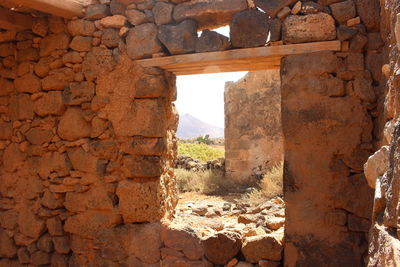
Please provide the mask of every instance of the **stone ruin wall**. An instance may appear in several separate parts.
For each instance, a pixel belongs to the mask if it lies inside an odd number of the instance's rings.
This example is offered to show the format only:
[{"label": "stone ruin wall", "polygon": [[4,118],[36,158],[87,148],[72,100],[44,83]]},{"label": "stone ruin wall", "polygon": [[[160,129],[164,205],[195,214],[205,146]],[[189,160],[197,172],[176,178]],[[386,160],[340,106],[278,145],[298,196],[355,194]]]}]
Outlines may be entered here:
[{"label": "stone ruin wall", "polygon": [[[193,255],[182,246],[181,232],[168,231],[157,222],[172,215],[176,200],[174,180],[170,165],[176,149],[174,137],[177,121],[172,102],[175,98],[175,76],[153,68],[142,69],[131,60],[167,51],[172,54],[227,49],[226,39],[209,32],[197,40],[196,31],[214,25],[228,23],[236,12],[240,13],[232,23],[252,30],[234,31],[232,42],[233,47],[257,46],[265,40],[252,37],[251,31],[270,32],[272,42],[282,39],[285,44],[338,39],[344,41],[343,51],[291,56],[283,58],[281,69],[282,93],[282,122],[285,152],[285,189],[286,223],[285,266],[331,265],[362,266],[367,254],[368,230],[371,224],[373,189],[368,186],[363,174],[363,164],[382,139],[381,130],[386,120],[383,111],[385,77],[381,75],[381,67],[389,52],[385,51],[379,28],[379,2],[375,0],[319,0],[315,2],[303,2],[301,9],[292,1],[254,1],[273,18],[268,24],[258,23],[265,18],[258,13],[238,11],[247,9],[247,2],[238,0],[228,8],[222,4],[212,7],[184,1],[158,2],[163,12],[157,13],[153,1],[119,0],[88,7],[86,19],[66,21],[53,17],[37,17],[32,32],[19,32],[15,41],[0,44],[1,67],[0,72],[0,154],[2,158],[0,173],[0,265],[17,266],[24,264],[63,266],[150,266],[171,266],[177,262],[189,266],[208,266],[200,245],[192,240],[184,247],[200,246],[200,253]],[[396,78],[389,81],[388,114],[397,114],[389,109],[394,106]],[[396,204],[395,185],[383,193],[388,199],[385,205],[393,211]],[[375,237],[389,237],[383,223],[374,217]],[[374,238],[370,245],[371,256],[383,254],[374,248]],[[388,8],[398,8],[396,2],[387,0]],[[392,60],[390,72],[394,76],[396,64]],[[391,60],[396,59],[398,51],[390,51]],[[392,216],[388,225],[393,228],[396,216]],[[179,25],[159,26],[180,20]],[[161,32],[157,38],[157,26]]]},{"label": "stone ruin wall", "polygon": [[368,266],[396,266],[400,265],[400,252],[399,201],[400,191],[399,163],[400,128],[399,119],[400,104],[399,92],[400,34],[400,5],[399,1],[393,0],[382,1],[381,23],[382,33],[386,41],[386,59],[382,71],[388,80],[386,84],[386,95],[384,109],[385,126],[383,131],[384,135],[381,141],[379,149],[374,155],[370,157],[364,167],[368,182],[375,190],[372,218],[373,223],[370,231],[369,250],[369,259]]},{"label": "stone ruin wall", "polygon": [[0,43],[0,53],[2,64],[0,71],[0,148],[1,161],[0,178],[0,266],[19,266],[23,264],[61,266],[111,266],[119,265],[136,266],[158,262],[160,258],[160,219],[172,215],[177,199],[171,164],[175,156],[175,136],[177,116],[171,103],[176,99],[175,76],[154,68],[142,69],[129,58],[124,51],[117,48],[120,43],[118,31],[121,25],[115,22],[102,31],[95,27],[93,19],[68,21],[55,17],[38,18],[31,32],[18,32],[15,42]]},{"label": "stone ruin wall", "polygon": [[225,87],[225,163],[226,177],[240,183],[245,184],[256,180],[260,180],[265,173],[271,168],[279,164],[283,161],[283,139],[281,126],[280,99],[280,77],[279,70],[270,70],[266,71],[260,71],[250,72],[240,80],[236,82],[228,82]]}]

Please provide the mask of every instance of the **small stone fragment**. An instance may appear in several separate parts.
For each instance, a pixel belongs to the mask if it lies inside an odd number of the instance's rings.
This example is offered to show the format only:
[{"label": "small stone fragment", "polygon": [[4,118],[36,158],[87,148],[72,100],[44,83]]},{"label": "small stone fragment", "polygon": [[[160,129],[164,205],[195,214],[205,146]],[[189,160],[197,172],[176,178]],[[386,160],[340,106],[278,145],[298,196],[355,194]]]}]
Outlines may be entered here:
[{"label": "small stone fragment", "polygon": [[125,16],[121,15],[113,15],[115,16],[111,16],[103,18],[100,21],[100,23],[103,27],[108,28],[122,28],[125,24],[127,20]]}]

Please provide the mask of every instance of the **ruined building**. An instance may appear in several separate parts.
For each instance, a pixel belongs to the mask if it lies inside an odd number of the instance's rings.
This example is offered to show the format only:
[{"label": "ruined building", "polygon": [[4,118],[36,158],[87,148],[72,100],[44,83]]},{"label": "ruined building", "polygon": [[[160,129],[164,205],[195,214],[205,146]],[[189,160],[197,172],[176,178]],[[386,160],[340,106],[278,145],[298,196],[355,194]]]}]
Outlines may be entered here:
[{"label": "ruined building", "polygon": [[283,140],[281,124],[280,97],[280,75],[278,70],[269,70],[267,71],[260,71],[250,72],[243,78],[235,83],[229,81],[225,87],[225,152],[226,174],[227,178],[243,184],[249,183],[252,180],[260,180],[265,173],[273,167],[280,164],[283,160]]},{"label": "ruined building", "polygon": [[[175,133],[178,119],[173,104],[176,97],[175,75],[231,71],[280,69],[281,103],[284,156],[284,196],[286,211],[284,249],[273,255],[262,254],[242,260],[261,266],[400,266],[399,223],[399,151],[400,126],[397,122],[399,107],[400,4],[398,0],[324,0],[306,1],[284,0],[72,0],[0,0],[0,58],[0,266],[42,265],[65,266],[209,266],[222,263],[214,260],[210,253],[228,253],[233,234],[221,229],[210,242],[194,239],[189,231],[169,230],[168,219],[173,215],[177,200],[172,162],[176,156]],[[272,251],[279,241],[268,235],[255,247]],[[232,27],[229,39],[210,30],[228,24]],[[234,253],[223,264],[239,253],[243,245],[235,242]]]}]

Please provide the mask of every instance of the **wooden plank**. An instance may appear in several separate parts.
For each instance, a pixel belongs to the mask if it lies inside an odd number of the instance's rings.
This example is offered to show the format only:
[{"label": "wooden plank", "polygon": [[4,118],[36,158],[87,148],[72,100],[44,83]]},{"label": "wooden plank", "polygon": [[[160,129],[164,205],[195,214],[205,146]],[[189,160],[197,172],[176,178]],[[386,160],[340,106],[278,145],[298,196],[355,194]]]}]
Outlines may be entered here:
[{"label": "wooden plank", "polygon": [[281,57],[261,57],[259,58],[237,59],[233,60],[211,61],[197,62],[181,64],[172,64],[163,66],[161,67],[165,69],[182,68],[198,67],[217,66],[230,65],[245,64],[250,65],[265,62],[263,63],[272,62],[280,62]]},{"label": "wooden plank", "polygon": [[18,13],[19,12],[10,11],[10,10],[6,8],[0,7],[0,28],[3,29],[14,31],[15,30],[19,31],[20,30],[27,30],[32,28],[32,18],[30,15]]},{"label": "wooden plank", "polygon": [[341,41],[335,40],[337,41],[316,42],[312,43],[296,44],[275,46],[230,50],[218,52],[200,53],[172,56],[159,58],[138,60],[137,62],[144,67],[162,67],[166,65],[177,64],[211,61],[230,60],[236,59],[265,57],[276,56],[284,56],[289,55],[309,53],[323,51],[340,51],[341,45]]},{"label": "wooden plank", "polygon": [[77,17],[83,15],[83,4],[82,0],[8,0],[6,1],[13,4],[17,7],[31,8],[37,10],[47,13],[62,17],[67,18]]},{"label": "wooden plank", "polygon": [[228,72],[247,71],[251,71],[271,69],[279,69],[280,67],[280,62],[270,62],[268,63],[248,65],[248,64],[243,65],[219,66],[197,67],[192,68],[172,69],[165,69],[168,71],[172,72],[177,75],[187,75],[196,74],[215,73]]}]

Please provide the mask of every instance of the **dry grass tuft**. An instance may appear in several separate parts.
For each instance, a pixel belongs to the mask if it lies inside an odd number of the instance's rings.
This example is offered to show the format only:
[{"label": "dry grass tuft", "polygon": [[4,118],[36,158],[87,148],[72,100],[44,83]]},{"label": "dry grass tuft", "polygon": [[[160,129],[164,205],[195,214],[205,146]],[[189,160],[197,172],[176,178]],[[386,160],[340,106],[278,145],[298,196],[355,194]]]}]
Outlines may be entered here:
[{"label": "dry grass tuft", "polygon": [[175,174],[179,192],[196,192],[206,194],[221,194],[230,191],[234,186],[233,182],[225,178],[223,171],[209,170],[197,172],[192,172],[187,170],[181,169],[175,169]]},{"label": "dry grass tuft", "polygon": [[257,186],[258,188],[249,193],[248,196],[250,202],[259,203],[263,202],[267,199],[273,198],[277,196],[283,196],[283,162],[271,168],[264,176]]}]

